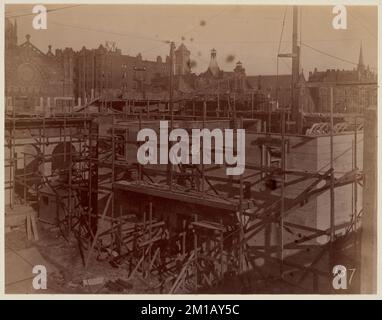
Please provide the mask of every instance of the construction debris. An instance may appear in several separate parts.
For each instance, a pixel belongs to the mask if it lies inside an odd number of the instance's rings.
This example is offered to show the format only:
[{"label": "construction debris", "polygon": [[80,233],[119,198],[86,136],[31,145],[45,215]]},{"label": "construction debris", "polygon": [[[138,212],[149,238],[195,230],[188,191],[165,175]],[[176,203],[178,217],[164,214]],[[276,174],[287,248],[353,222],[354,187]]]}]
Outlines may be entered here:
[{"label": "construction debris", "polygon": [[102,285],[104,282],[104,277],[96,277],[98,278],[84,279],[83,282],[83,286],[89,286]]}]

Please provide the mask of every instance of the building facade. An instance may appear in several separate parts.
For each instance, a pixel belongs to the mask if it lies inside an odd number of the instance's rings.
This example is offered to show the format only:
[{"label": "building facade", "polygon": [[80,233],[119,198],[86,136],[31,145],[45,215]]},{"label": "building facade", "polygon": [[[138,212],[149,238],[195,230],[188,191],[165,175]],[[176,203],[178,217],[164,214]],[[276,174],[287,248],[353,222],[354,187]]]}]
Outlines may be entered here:
[{"label": "building facade", "polygon": [[217,60],[217,51],[214,49],[211,50],[210,61],[208,67],[206,71],[199,74],[195,80],[195,88],[196,92],[201,93],[213,94],[214,93],[225,94],[229,94],[234,93],[241,94],[253,92],[254,89],[249,82],[246,73],[245,69],[240,61],[237,62],[234,69],[231,71],[223,71],[219,66]]},{"label": "building facade", "polygon": [[76,54],[77,58],[77,77],[75,94],[76,96],[88,101],[97,97],[114,98],[121,98],[125,96],[141,98],[144,98],[149,91],[152,84],[159,77],[168,76],[170,69],[170,61],[168,56],[164,62],[159,55],[155,61],[143,60],[141,53],[134,57],[129,55],[122,54],[121,50],[117,48],[100,45],[97,49],[87,49],[84,47]]},{"label": "building facade", "polygon": [[[159,55],[155,61],[144,60],[141,54],[134,56],[122,54],[121,50],[110,44],[102,45],[95,49],[88,49],[84,47],[80,51],[75,51],[71,48],[57,49],[53,52],[50,45],[45,53],[31,43],[31,37],[26,34],[26,41],[18,45],[17,30],[17,23],[6,19],[5,24],[5,94],[8,106],[14,105],[25,111],[39,107],[44,108],[47,104],[50,109],[58,99],[65,100],[72,100],[74,104],[83,104],[97,97],[114,98],[126,96],[143,98],[158,78],[168,77],[170,70],[170,60],[168,56],[163,60]],[[180,46],[175,53],[179,60],[176,64],[181,75],[190,73],[189,52],[185,47]]]},{"label": "building facade", "polygon": [[16,22],[12,23],[6,18],[5,25],[5,87],[6,107],[11,105],[16,106],[16,112],[24,112],[34,111],[34,106],[42,106],[44,97],[49,99],[45,101],[45,106],[53,104],[54,98],[61,97],[73,97],[73,85],[75,80],[73,71],[75,62],[72,49],[65,49],[63,53],[58,57],[53,54],[50,45],[46,54],[32,44],[30,35],[26,35],[24,43],[18,44],[17,33],[17,26]]},{"label": "building facade", "polygon": [[[50,45],[45,53],[31,43],[31,38],[28,34],[24,43],[18,44],[17,31],[17,23],[5,19],[5,94],[8,105],[18,106],[22,109],[45,108],[55,108],[57,101],[68,101],[76,105],[83,105],[98,97],[111,99],[120,98],[140,99],[153,98],[168,98],[169,86],[170,62],[169,55],[164,59],[159,56],[153,61],[143,59],[140,53],[136,56],[125,55],[112,43],[107,43],[95,49],[84,48],[76,52],[71,48],[57,49],[53,52]],[[183,43],[174,52],[174,74],[175,97],[198,95],[236,94],[240,95],[257,93],[262,95],[275,106],[291,108],[291,75],[270,75],[248,76],[242,63],[238,61],[232,71],[224,71],[219,68],[216,49],[212,49],[208,69],[198,75],[192,72],[191,53]],[[366,108],[377,104],[377,77],[363,61],[363,55],[361,46],[358,66],[352,70],[331,70],[310,72],[307,82],[301,71],[297,85],[299,111],[304,112],[330,112],[330,88],[333,87],[334,112],[348,113],[361,112]]]},{"label": "building facade", "polygon": [[325,71],[317,71],[309,72],[309,77],[307,82],[307,86],[314,101],[314,108],[316,112],[329,113],[331,108],[331,88],[333,88],[333,111],[337,113],[362,113],[369,107],[375,107],[377,104],[377,74],[372,71],[369,66],[365,66],[363,59],[362,44],[360,48],[358,66],[352,70],[343,70],[329,69]]}]

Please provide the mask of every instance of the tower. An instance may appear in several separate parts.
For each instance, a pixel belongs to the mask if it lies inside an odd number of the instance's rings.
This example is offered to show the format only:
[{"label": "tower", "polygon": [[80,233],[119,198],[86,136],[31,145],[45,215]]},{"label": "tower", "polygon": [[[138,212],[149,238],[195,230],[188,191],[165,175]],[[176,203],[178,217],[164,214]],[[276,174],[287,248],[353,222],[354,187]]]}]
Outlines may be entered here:
[{"label": "tower", "polygon": [[5,49],[11,49],[16,47],[17,45],[17,21],[15,20],[13,24],[8,17],[5,20]]},{"label": "tower", "polygon": [[212,49],[211,52],[211,57],[208,69],[214,77],[217,77],[220,71],[219,67],[217,63],[217,58],[216,60],[217,53],[215,49]]},{"label": "tower", "polygon": [[239,92],[243,92],[245,89],[245,79],[246,75],[245,73],[245,69],[240,61],[239,60],[236,64],[236,66],[234,69],[234,81],[235,91]]},{"label": "tower", "polygon": [[360,47],[359,58],[357,69],[361,73],[365,71],[365,67],[363,58],[363,54],[362,43],[361,41]]},{"label": "tower", "polygon": [[190,52],[184,44],[182,43],[174,53],[175,53],[175,75],[183,75],[188,74],[191,72],[190,63]]}]

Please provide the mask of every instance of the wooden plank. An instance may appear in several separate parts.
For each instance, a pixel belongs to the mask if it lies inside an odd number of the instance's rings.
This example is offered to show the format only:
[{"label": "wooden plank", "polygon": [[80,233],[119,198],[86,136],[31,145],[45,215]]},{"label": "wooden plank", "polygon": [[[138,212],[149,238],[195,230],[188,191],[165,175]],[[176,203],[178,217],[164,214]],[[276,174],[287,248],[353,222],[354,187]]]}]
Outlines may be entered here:
[{"label": "wooden plank", "polygon": [[26,216],[27,228],[27,238],[28,240],[32,240],[32,236],[31,221],[29,211]]},{"label": "wooden plank", "polygon": [[177,288],[179,283],[183,277],[190,263],[194,260],[194,256],[195,252],[193,251],[191,255],[189,257],[186,263],[184,264],[182,269],[175,281],[172,287],[169,292],[169,294],[170,294],[174,293]]},{"label": "wooden plank", "polygon": [[36,223],[35,216],[34,212],[29,212],[30,217],[31,221],[31,225],[32,229],[31,227],[34,236],[34,240],[37,241],[39,240],[39,236],[37,227]]},{"label": "wooden plank", "polygon": [[140,266],[144,260],[149,251],[150,247],[151,249],[152,244],[150,244],[146,249],[142,255],[142,256],[137,264],[131,273],[128,277],[128,280],[131,279]]},{"label": "wooden plank", "polygon": [[151,270],[157,257],[158,257],[160,250],[160,248],[157,248],[151,261],[149,266],[149,270]]},{"label": "wooden plank", "polygon": [[193,225],[197,227],[200,227],[214,230],[219,231],[224,231],[224,226],[222,226],[222,225],[207,221],[195,221],[197,222],[192,222],[192,226]]},{"label": "wooden plank", "polygon": [[[97,228],[97,231],[95,236],[94,237],[91,247],[89,251],[86,259],[85,266],[87,266],[93,250],[94,248],[99,235],[99,228]],[[105,216],[107,211],[108,211],[109,205],[111,201],[113,194],[111,193],[104,208],[104,210],[101,217],[101,221],[103,220]]]},{"label": "wooden plank", "polygon": [[162,188],[151,186],[147,184],[140,184],[130,183],[126,181],[119,181],[114,183],[114,186],[116,189],[158,197],[167,199],[180,201],[193,204],[194,205],[199,205],[222,209],[232,211],[237,211],[239,206],[238,202],[234,202],[228,201],[218,198],[211,197],[207,198],[201,198],[199,194],[195,193],[186,194],[175,190],[170,191]]}]

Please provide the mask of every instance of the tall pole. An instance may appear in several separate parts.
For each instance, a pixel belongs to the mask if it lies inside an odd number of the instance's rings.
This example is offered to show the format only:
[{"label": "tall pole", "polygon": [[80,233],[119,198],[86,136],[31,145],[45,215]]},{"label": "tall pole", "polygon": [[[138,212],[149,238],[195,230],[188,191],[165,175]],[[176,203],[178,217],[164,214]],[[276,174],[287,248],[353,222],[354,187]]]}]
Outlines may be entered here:
[{"label": "tall pole", "polygon": [[377,294],[378,256],[378,239],[377,235],[378,225],[377,220],[378,212],[377,207],[378,203],[377,190],[378,181],[377,168],[377,157],[379,150],[377,150],[378,128],[378,123],[377,110],[369,106],[365,110],[364,142],[363,153],[363,169],[364,177],[363,200],[362,230],[360,243],[361,249],[362,259],[360,259],[360,285],[362,294]]},{"label": "tall pole", "polygon": [[283,106],[282,108],[281,117],[282,115],[281,124],[281,168],[282,172],[281,191],[281,204],[280,211],[279,242],[280,248],[279,246],[280,253],[279,251],[280,257],[280,276],[282,279],[283,275],[284,250],[284,241],[283,236],[284,222],[285,200],[285,110]]},{"label": "tall pole", "polygon": [[170,81],[169,90],[169,98],[170,118],[170,130],[174,129],[173,128],[173,103],[174,83],[174,52],[175,46],[174,42],[171,42],[170,47],[170,73],[169,77]]},{"label": "tall pole", "polygon": [[[271,133],[271,129],[272,113],[272,108],[271,103],[268,99],[267,103],[268,107],[268,133]],[[268,98],[269,100],[269,97]]]},{"label": "tall pole", "polygon": [[334,157],[333,136],[334,132],[333,131],[334,124],[333,117],[333,87],[330,87],[330,168],[331,172],[330,187],[330,239],[332,243],[334,241],[335,233],[335,218],[334,207],[335,201],[334,196]]},{"label": "tall pole", "polygon": [[292,106],[291,104],[292,110],[292,116],[293,120],[296,124],[296,130],[299,134],[301,130],[300,125],[301,127],[299,116],[299,106],[297,90],[297,85],[299,74],[299,49],[297,41],[298,41],[298,6],[293,6],[293,22],[292,45],[292,87],[291,94]]},{"label": "tall pole", "polygon": [[[239,200],[239,219],[240,233],[239,237],[240,237],[239,258],[239,271],[241,274],[244,270],[244,238],[245,234],[244,225],[243,202],[243,174],[240,175],[240,179]],[[239,128],[243,129],[243,119],[241,115],[240,117],[239,124]],[[236,122],[235,120],[235,128],[237,132]]]},{"label": "tall pole", "polygon": [[[203,140],[202,138],[200,148],[201,146],[201,188],[202,198],[204,198],[205,194],[205,182],[204,155],[204,138]],[[205,128],[205,124],[207,111],[207,107],[206,100],[204,100],[203,103],[202,123],[202,128]]]},{"label": "tall pole", "polygon": [[219,96],[220,92],[220,82],[218,79],[218,83],[217,98],[217,117],[220,117],[220,94]]},{"label": "tall pole", "polygon": [[252,92],[251,95],[251,116],[253,120],[254,118],[254,92]]},{"label": "tall pole", "polygon": [[[173,128],[173,103],[174,83],[174,78],[173,80],[174,72],[174,54],[175,46],[174,42],[170,42],[170,61],[169,88],[169,100],[170,122],[170,132]],[[173,173],[172,170],[172,165],[169,160],[169,162],[167,168],[168,173],[167,177],[167,181],[171,190],[172,184]],[[171,144],[169,140],[169,151],[171,148]]]},{"label": "tall pole", "polygon": [[[357,179],[357,175],[355,175],[354,180],[354,214],[354,226],[356,245],[357,243],[357,226],[358,206],[358,194]],[[354,122],[354,152],[353,157],[354,155],[353,166],[353,170],[358,171],[357,154],[357,132],[358,128],[357,127],[357,117],[355,117]]]}]

